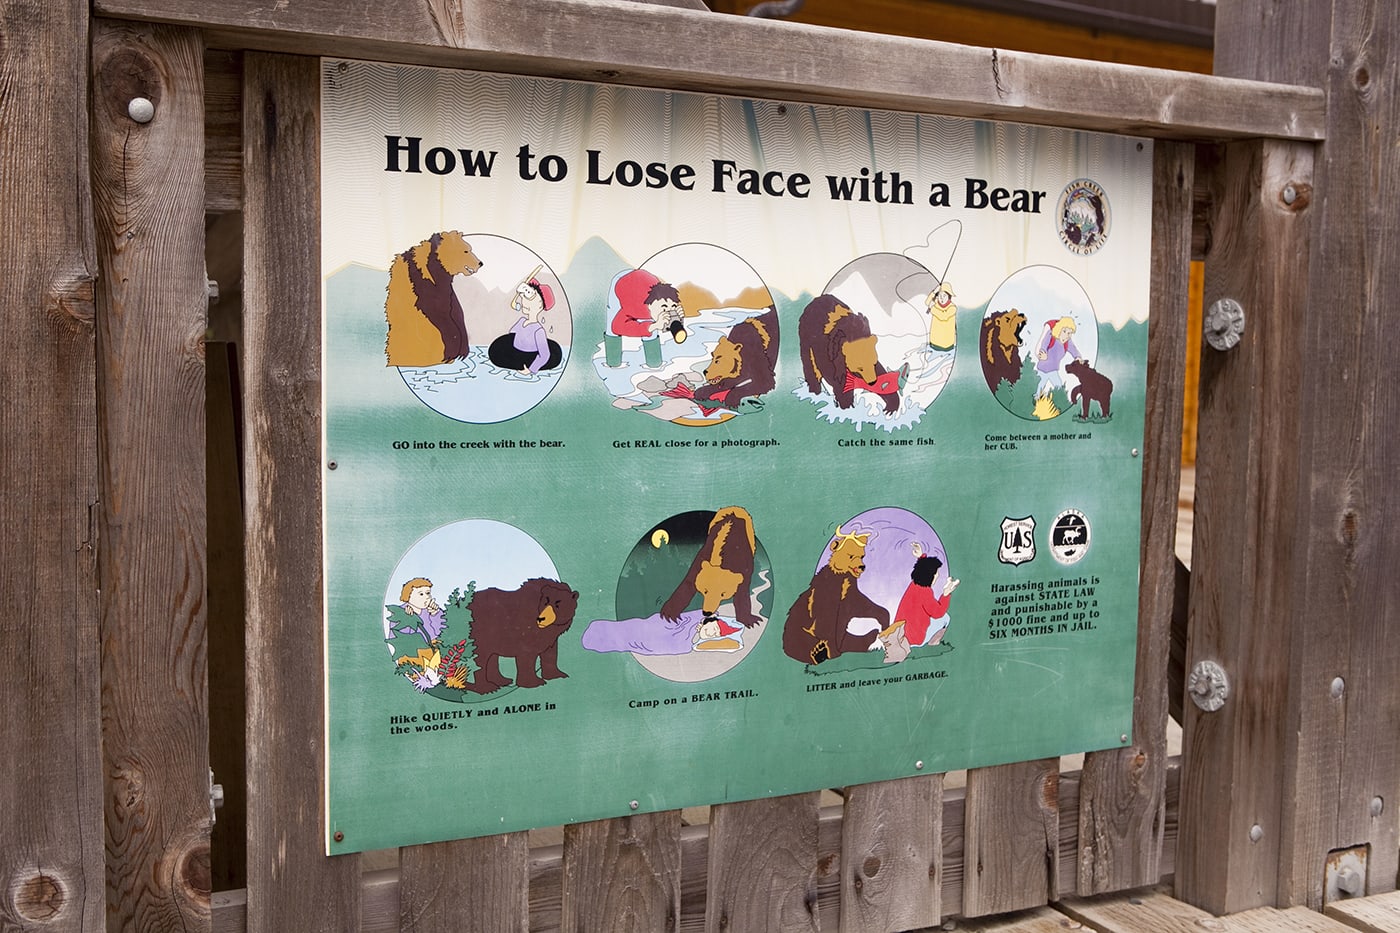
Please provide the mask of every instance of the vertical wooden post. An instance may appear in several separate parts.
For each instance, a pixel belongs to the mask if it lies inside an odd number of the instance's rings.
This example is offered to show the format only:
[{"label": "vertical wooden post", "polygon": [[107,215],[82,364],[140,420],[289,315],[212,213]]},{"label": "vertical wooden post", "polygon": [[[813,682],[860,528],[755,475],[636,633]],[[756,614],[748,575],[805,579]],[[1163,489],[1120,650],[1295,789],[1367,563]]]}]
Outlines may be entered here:
[{"label": "vertical wooden post", "polygon": [[1043,905],[1058,894],[1059,800],[1059,759],[1049,758],[968,771],[965,808],[963,915],[970,917],[1007,912]]},{"label": "vertical wooden post", "polygon": [[352,932],[360,927],[359,856],[326,857],[323,823],[325,770],[321,491],[319,61],[313,58],[249,54],[244,62],[245,228],[245,446],[248,639],[248,930]]},{"label": "vertical wooden post", "polygon": [[[1226,719],[1199,717],[1194,740],[1188,707],[1187,766],[1183,782],[1183,853],[1177,873],[1182,895],[1213,909],[1267,903],[1321,905],[1327,853],[1335,849],[1369,845],[1368,894],[1394,889],[1399,859],[1400,721],[1400,644],[1389,630],[1398,606],[1390,578],[1400,560],[1400,540],[1389,527],[1400,447],[1393,424],[1400,392],[1389,373],[1400,277],[1392,260],[1400,233],[1400,159],[1392,143],[1400,129],[1400,75],[1390,66],[1400,29],[1400,14],[1392,3],[1346,2],[1280,5],[1260,0],[1240,0],[1217,11],[1217,72],[1231,76],[1321,85],[1327,94],[1327,133],[1312,175],[1270,173],[1288,155],[1265,147],[1259,206],[1264,241],[1258,249],[1231,256],[1258,264],[1280,281],[1255,315],[1275,331],[1264,350],[1276,358],[1215,365],[1234,370],[1216,381],[1270,400],[1252,419],[1264,445],[1255,452],[1259,518],[1245,538],[1202,527],[1204,467],[1198,460],[1195,574],[1204,569],[1218,578],[1207,590],[1222,591],[1244,579],[1260,596],[1260,606],[1211,607],[1203,645],[1214,645],[1223,624],[1246,659],[1249,700]],[[1235,448],[1214,470],[1242,463],[1244,424],[1218,401],[1215,444]],[[1239,851],[1198,846],[1227,820],[1231,839],[1260,825],[1260,841]],[[1220,509],[1241,507],[1214,476],[1204,493]],[[1257,547],[1271,551],[1261,575],[1250,564]],[[1219,799],[1201,811],[1192,796],[1210,793]],[[1231,546],[1245,546],[1246,564],[1231,556]],[[1216,773],[1221,752],[1237,760]],[[1314,226],[1310,240],[1298,227],[1305,218]],[[1214,772],[1214,784],[1196,772],[1203,767]],[[1204,419],[1200,455],[1208,456]]]},{"label": "vertical wooden post", "polygon": [[529,926],[529,853],[528,832],[519,832],[487,837],[400,848],[399,929],[405,933],[432,933],[444,930],[458,930],[473,933],[527,933]]},{"label": "vertical wooden post", "polygon": [[[203,255],[203,114],[202,41],[194,30],[124,25],[98,19],[93,26],[92,169],[100,278],[97,291],[98,334],[103,746],[106,789],[107,907],[109,926],[145,930],[208,929],[210,819],[206,655],[204,337],[208,296]],[[131,114],[131,101],[149,101],[152,115]]]},{"label": "vertical wooden post", "polygon": [[0,733],[0,901],[0,927],[71,931],[100,929],[104,921],[96,542],[97,465],[93,283],[96,268],[89,202],[87,106],[88,3],[71,0],[40,4],[0,0],[3,41],[0,52],[0,225],[9,234],[0,256],[0,388],[0,526],[7,536],[0,564]]},{"label": "vertical wooden post", "polygon": [[1298,486],[1299,398],[1303,357],[1300,334],[1306,307],[1308,235],[1305,201],[1286,202],[1285,190],[1311,190],[1313,148],[1307,144],[1252,141],[1227,145],[1214,187],[1211,251],[1207,257],[1205,303],[1231,297],[1243,307],[1247,326],[1233,350],[1206,350],[1202,360],[1190,620],[1186,666],[1212,660],[1226,670],[1231,690],[1222,708],[1206,712],[1194,702],[1185,703],[1182,821],[1177,857],[1177,890],[1183,898],[1219,914],[1275,903],[1283,794],[1280,769],[1284,760],[1290,681],[1291,630],[1298,613],[1292,549],[1309,530],[1294,511]]},{"label": "vertical wooden post", "polygon": [[941,919],[942,853],[942,807],[943,775],[937,774],[846,788],[841,851],[841,933],[882,933],[937,926]]},{"label": "vertical wooden post", "polygon": [[666,811],[569,826],[565,830],[563,861],[563,897],[561,930],[565,933],[586,933],[597,929],[620,933],[676,933],[680,927],[680,811]]},{"label": "vertical wooden post", "polygon": [[1180,473],[1181,402],[1187,337],[1185,323],[1189,287],[1195,147],[1189,144],[1157,142],[1154,149],[1152,275],[1148,349],[1147,432],[1144,441],[1140,599],[1132,747],[1092,753],[1086,759],[1080,788],[1078,877],[1076,891],[1085,896],[1158,883],[1165,826],[1166,728],[1168,700],[1167,676],[1175,569],[1174,549]]},{"label": "vertical wooden post", "polygon": [[816,933],[820,928],[817,899],[819,792],[712,806],[708,868],[705,933],[751,930],[772,933]]},{"label": "vertical wooden post", "polygon": [[1279,901],[1321,906],[1325,859],[1330,850],[1369,845],[1366,894],[1395,890],[1400,863],[1400,643],[1396,630],[1400,599],[1394,576],[1400,564],[1400,536],[1394,526],[1400,511],[1400,385],[1395,376],[1396,328],[1400,321],[1400,152],[1394,143],[1400,134],[1400,10],[1394,2],[1333,2],[1329,47],[1315,57],[1319,67],[1326,62],[1327,135],[1317,168],[1308,310],[1296,336],[1305,366],[1298,378],[1298,406],[1308,414],[1299,470],[1305,478],[1295,507],[1308,524],[1296,547],[1293,611],[1295,653],[1291,673],[1295,688],[1290,719]]}]

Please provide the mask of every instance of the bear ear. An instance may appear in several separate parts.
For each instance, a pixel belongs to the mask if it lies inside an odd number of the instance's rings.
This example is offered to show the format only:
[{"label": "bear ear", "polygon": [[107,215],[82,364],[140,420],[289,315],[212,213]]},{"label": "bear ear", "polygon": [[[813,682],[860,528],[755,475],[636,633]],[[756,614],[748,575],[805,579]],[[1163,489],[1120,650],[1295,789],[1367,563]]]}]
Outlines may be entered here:
[{"label": "bear ear", "polygon": [[713,564],[707,559],[702,559],[701,564],[701,569],[705,569],[712,568]]},{"label": "bear ear", "polygon": [[576,590],[572,590],[571,593],[573,599],[576,600],[579,598],[579,592]]}]

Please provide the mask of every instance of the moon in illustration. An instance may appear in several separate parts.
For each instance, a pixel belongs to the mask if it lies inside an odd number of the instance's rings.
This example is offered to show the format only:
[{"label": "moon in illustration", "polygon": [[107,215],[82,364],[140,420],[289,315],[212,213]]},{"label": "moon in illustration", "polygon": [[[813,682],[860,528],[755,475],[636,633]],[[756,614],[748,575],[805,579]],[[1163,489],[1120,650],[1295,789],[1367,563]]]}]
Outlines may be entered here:
[{"label": "moon in illustration", "polygon": [[669,533],[664,529],[657,529],[651,537],[651,543],[653,547],[658,549],[669,543]]}]

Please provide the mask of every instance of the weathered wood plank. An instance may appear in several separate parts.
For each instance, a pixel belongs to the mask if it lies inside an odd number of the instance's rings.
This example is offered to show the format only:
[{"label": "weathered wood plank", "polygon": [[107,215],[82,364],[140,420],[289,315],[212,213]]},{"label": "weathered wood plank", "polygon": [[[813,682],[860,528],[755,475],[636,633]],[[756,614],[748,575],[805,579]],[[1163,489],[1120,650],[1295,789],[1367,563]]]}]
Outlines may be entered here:
[{"label": "weathered wood plank", "polygon": [[818,871],[818,792],[720,805],[711,809],[705,933],[727,933],[732,930],[762,930],[778,933],[819,931],[816,879]]},{"label": "weathered wood plank", "polygon": [[0,563],[0,726],[0,890],[0,928],[69,931],[101,929],[104,919],[103,788],[101,758],[95,506],[98,500],[94,318],[95,247],[92,234],[88,162],[88,4],[72,0],[41,4],[0,0],[3,40],[0,55],[0,228],[11,233],[0,255],[0,376],[0,490],[0,525],[10,533]]},{"label": "weathered wood plank", "polygon": [[[1293,548],[1309,531],[1297,522],[1299,406],[1303,351],[1299,337],[1311,311],[1307,305],[1308,216],[1314,151],[1307,145],[1260,142],[1228,144],[1220,172],[1206,270],[1206,304],[1227,296],[1241,302],[1248,323],[1239,345],[1228,351],[1207,350],[1201,363],[1200,438],[1196,474],[1188,669],[1204,659],[1218,662],[1229,674],[1231,695],[1222,708],[1211,713],[1185,703],[1182,823],[1176,874],[1178,896],[1218,914],[1276,903],[1283,799],[1279,770],[1284,762],[1290,689],[1291,631],[1299,611],[1294,594]],[[1295,195],[1290,204],[1283,193],[1291,185]]]},{"label": "weathered wood plank", "polygon": [[242,62],[240,53],[223,50],[207,50],[204,56],[205,102],[205,143],[204,178],[206,209],[214,213],[240,210],[242,203],[242,112],[241,104]]},{"label": "weathered wood plank", "polygon": [[964,880],[962,914],[972,917],[1018,910],[1045,905],[1059,890],[1059,763],[1057,757],[968,771],[964,845]]},{"label": "weathered wood plank", "polygon": [[[1278,902],[1321,908],[1325,860],[1331,850],[1368,845],[1367,893],[1395,890],[1400,858],[1400,643],[1393,634],[1400,598],[1393,576],[1400,563],[1400,538],[1392,528],[1400,503],[1395,486],[1400,446],[1394,427],[1400,414],[1400,387],[1389,377],[1395,308],[1400,300],[1400,269],[1393,259],[1400,247],[1400,154],[1393,143],[1400,131],[1400,77],[1392,63],[1400,52],[1400,9],[1393,3],[1330,3],[1330,27],[1315,37],[1317,12],[1305,4],[1277,11],[1265,4],[1242,4],[1269,18],[1257,40],[1268,47],[1256,70],[1272,74],[1325,72],[1329,126],[1336,135],[1319,153],[1306,311],[1294,333],[1303,355],[1295,402],[1306,415],[1297,442],[1300,482],[1295,498],[1279,504],[1297,514],[1288,615],[1294,639],[1285,765],[1280,768],[1285,805]],[[1307,61],[1277,61],[1273,52],[1301,34],[1307,37]]]},{"label": "weathered wood plank", "polygon": [[[1181,138],[1320,138],[1325,119],[1318,90],[967,46],[659,6],[645,7],[621,0],[534,0],[530,2],[393,0],[351,7],[326,0],[270,5],[257,0],[233,0],[212,6],[197,0],[97,0],[96,9],[111,16],[193,24],[209,29],[211,41],[225,46],[352,57],[899,110]],[[657,36],[685,36],[686,56],[676,56],[673,43]]]},{"label": "weathered wood plank", "polygon": [[[840,903],[843,806],[821,807],[818,818],[816,889],[822,930],[836,930]],[[680,836],[681,860],[681,933],[697,933],[705,928],[705,908],[708,879],[709,825],[683,826]],[[562,846],[553,846],[531,850],[529,867],[530,933],[556,933],[560,930],[563,877]],[[962,787],[944,791],[942,806],[942,875],[941,914],[946,917],[962,913],[964,793]],[[396,931],[399,913],[399,872],[388,870],[363,876],[363,931]],[[1061,895],[1072,894],[1075,879],[1078,773],[1062,774],[1059,782],[1061,819],[1065,829],[1059,850]],[[215,933],[242,933],[245,929],[246,891],[214,894]],[[1174,762],[1167,769],[1166,828],[1162,865],[1164,877],[1173,871],[1177,818],[1179,769]]]},{"label": "weathered wood plank", "polygon": [[1191,208],[1195,155],[1193,145],[1158,143],[1154,149],[1151,298],[1149,326],[1146,414],[1143,462],[1140,592],[1132,746],[1087,755],[1080,786],[1078,894],[1093,895],[1156,883],[1160,878],[1160,855],[1164,829],[1168,666],[1175,577],[1175,541],[1180,480],[1180,444],[1187,335],[1185,325],[1190,273]]},{"label": "weathered wood plank", "polygon": [[[202,124],[203,120],[202,42],[194,30],[96,20],[92,32],[92,175],[100,275],[97,288],[98,426],[101,489],[99,575],[101,584],[103,755],[106,784],[107,916],[109,927],[147,930],[208,929],[210,885],[206,593],[204,350],[207,298],[203,250]],[[127,115],[129,102],[138,96],[154,103],[154,117],[144,124]],[[161,676],[138,676],[153,665]]]},{"label": "weathered wood plank", "polygon": [[1050,907],[1042,907],[993,917],[970,919],[959,919],[956,923],[956,929],[962,933],[1063,933],[1067,928],[1074,929],[1066,915]]},{"label": "weathered wood plank", "polygon": [[621,933],[673,933],[678,930],[680,913],[681,823],[679,811],[669,811],[566,826],[563,853],[562,929],[566,933],[588,933],[599,929]]},{"label": "weathered wood plank", "polygon": [[1093,898],[1067,898],[1056,904],[1059,910],[1092,929],[1109,933],[1120,931],[1152,931],[1156,933],[1200,933],[1204,930],[1222,931],[1227,929],[1206,911],[1172,899],[1168,894],[1158,890],[1140,890]]},{"label": "weathered wood plank", "polygon": [[525,933],[528,929],[528,834],[524,832],[402,848],[400,852],[400,877],[399,930],[414,933],[454,930],[466,933]]},{"label": "weathered wood plank", "polygon": [[245,458],[248,637],[248,926],[249,930],[350,931],[359,925],[360,885],[358,856],[326,857],[323,826],[324,734],[322,641],[321,438],[319,164],[319,62],[315,59],[249,54],[244,60],[245,218],[244,304],[245,372]]},{"label": "weathered wood plank", "polygon": [[1234,914],[1222,919],[1226,933],[1356,933],[1347,925],[1303,907],[1296,907],[1289,909],[1278,909],[1265,907]]},{"label": "weathered wood plank", "polygon": [[943,775],[937,774],[847,788],[841,850],[841,872],[840,933],[888,933],[938,924],[941,919],[942,810]]},{"label": "weathered wood plank", "polygon": [[1326,914],[1363,933],[1390,933],[1400,928],[1400,892],[1391,892],[1371,897],[1337,901],[1327,904],[1325,910]]}]

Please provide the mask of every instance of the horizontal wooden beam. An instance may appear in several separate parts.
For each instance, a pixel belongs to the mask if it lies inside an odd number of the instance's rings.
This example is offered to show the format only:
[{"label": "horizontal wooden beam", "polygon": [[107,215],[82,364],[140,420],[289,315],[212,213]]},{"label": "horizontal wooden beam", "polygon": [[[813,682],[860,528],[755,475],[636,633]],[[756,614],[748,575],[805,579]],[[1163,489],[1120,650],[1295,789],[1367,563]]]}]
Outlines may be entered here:
[{"label": "horizontal wooden beam", "polygon": [[[942,805],[942,869],[941,914],[946,917],[963,913],[965,796],[962,788],[945,790]],[[560,929],[563,868],[562,846],[550,846],[531,851],[529,879],[530,929],[539,933],[551,933]],[[681,839],[681,913],[678,926],[684,932],[703,930],[709,842],[708,825],[683,827]],[[819,915],[832,918],[838,915],[842,874],[840,862],[843,815],[840,805],[821,809],[817,850],[819,862],[815,875]],[[1060,836],[1058,850],[1059,896],[1074,895],[1077,876],[1080,772],[1061,773],[1059,786]],[[391,869],[363,874],[361,881],[362,916],[359,933],[398,930],[400,899],[400,872]],[[1166,776],[1165,842],[1161,866],[1163,879],[1173,873],[1179,796],[1179,758],[1169,760]],[[214,893],[212,933],[245,933],[247,927],[245,890]]]},{"label": "horizontal wooden beam", "polygon": [[1316,140],[1324,136],[1325,106],[1321,90],[960,45],[616,0],[338,0],[301,0],[293,4],[269,4],[259,0],[95,0],[95,11],[108,16],[184,24],[204,28],[211,46],[392,61],[776,99],[889,109],[1180,139],[1265,137]]}]

